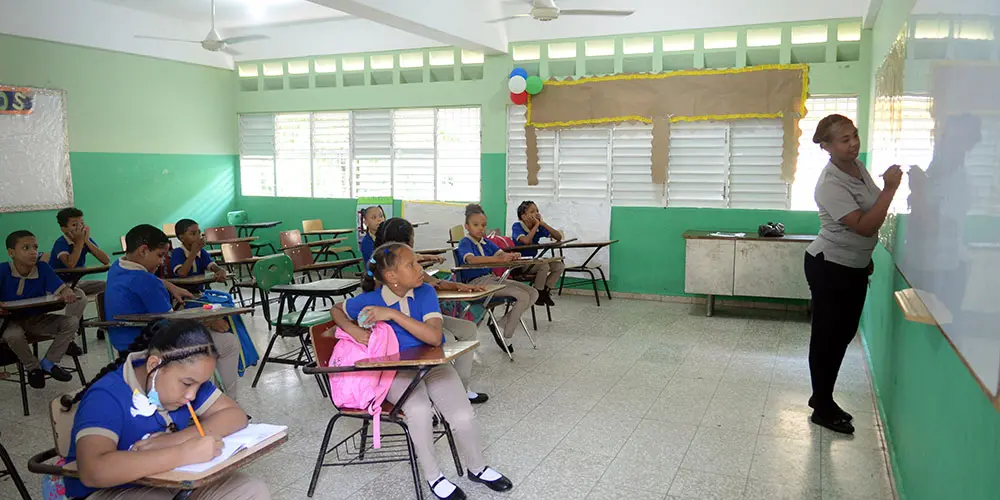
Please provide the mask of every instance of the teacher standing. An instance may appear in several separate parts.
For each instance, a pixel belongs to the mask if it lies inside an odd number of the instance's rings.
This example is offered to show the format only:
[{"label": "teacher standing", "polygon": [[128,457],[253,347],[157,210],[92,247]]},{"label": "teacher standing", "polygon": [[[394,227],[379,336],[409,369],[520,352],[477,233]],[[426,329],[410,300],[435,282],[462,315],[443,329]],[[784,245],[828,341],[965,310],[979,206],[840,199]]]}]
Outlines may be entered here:
[{"label": "teacher standing", "polygon": [[885,188],[881,189],[875,185],[864,164],[857,160],[860,146],[858,131],[851,119],[835,114],[822,118],[812,140],[830,155],[830,160],[821,173],[815,189],[815,200],[819,208],[821,227],[818,237],[806,250],[804,267],[812,298],[812,317],[809,362],[813,392],[808,405],[814,409],[811,419],[813,423],[841,433],[853,433],[852,417],[834,401],[833,391],[846,350],[856,335],[865,302],[869,275],[873,272],[872,254],[877,243],[877,234],[885,219],[889,207],[901,181],[902,171],[898,165],[891,166],[883,175]]}]

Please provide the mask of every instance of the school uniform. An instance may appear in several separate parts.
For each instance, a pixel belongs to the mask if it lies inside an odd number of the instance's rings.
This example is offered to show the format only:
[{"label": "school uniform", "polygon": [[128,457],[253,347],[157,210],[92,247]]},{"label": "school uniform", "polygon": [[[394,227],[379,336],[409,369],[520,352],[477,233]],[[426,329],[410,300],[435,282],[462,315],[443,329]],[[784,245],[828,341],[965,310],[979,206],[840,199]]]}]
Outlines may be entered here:
[{"label": "school uniform", "polygon": [[[521,316],[533,305],[538,298],[538,290],[534,288],[512,280],[503,280],[504,288],[495,293],[494,297],[513,297],[515,301],[510,310],[501,322],[504,337],[509,340],[519,325]],[[463,263],[468,263],[467,258],[477,256],[498,256],[503,250],[486,238],[475,242],[471,237],[467,236],[460,241],[458,248],[458,254]],[[464,271],[461,271],[460,276],[467,283],[478,285],[498,284],[502,281],[489,268]]]},{"label": "school uniform", "polygon": [[[60,237],[54,242],[49,259],[49,263],[53,269],[58,270],[67,268],[59,256],[72,254],[74,244],[64,235]],[[104,281],[98,280],[80,280],[76,287],[83,292],[83,296],[96,294],[106,290],[106,285]],[[87,254],[90,254],[90,249],[85,243],[74,268],[86,267]],[[95,246],[98,246],[96,242],[92,238],[88,240]]]},{"label": "school uniform", "polygon": [[[107,288],[104,300],[106,321],[113,321],[116,316],[126,314],[161,313],[170,312],[172,308],[170,295],[160,278],[149,272],[140,264],[121,258],[113,262],[107,276]],[[141,331],[140,327],[113,327],[108,330],[108,338],[117,351],[127,351],[128,347]]]},{"label": "school uniform", "polygon": [[[27,371],[38,369],[40,364],[31,347],[29,336],[32,340],[52,338],[52,342],[44,357],[56,365],[60,362],[78,330],[79,324],[79,316],[71,315],[68,307],[67,314],[46,313],[27,316],[9,321],[1,339],[18,356]],[[0,263],[0,301],[12,301],[40,297],[50,294],[57,294],[67,287],[46,262],[37,262],[34,268],[26,275],[22,275],[11,262]],[[74,304],[79,308],[79,301]]]},{"label": "school uniform", "polygon": [[805,258],[805,272],[812,294],[812,322],[809,359],[813,391],[810,404],[819,411],[827,411],[834,404],[833,393],[839,370],[847,349],[857,332],[866,297],[871,257],[878,240],[878,236],[864,236],[857,233],[840,220],[856,210],[868,211],[875,205],[881,191],[874,183],[864,164],[857,162],[861,175],[860,179],[847,174],[831,162],[821,172],[815,190],[821,228],[816,240],[807,248]]},{"label": "school uniform", "polygon": [[[428,481],[435,481],[442,473],[436,458],[432,425],[433,407],[438,409],[451,426],[458,446],[470,470],[477,471],[486,466],[481,438],[481,432],[462,382],[454,366],[445,363],[431,369],[413,391],[402,407],[406,417],[420,468]],[[356,320],[365,307],[376,306],[393,308],[412,318],[424,322],[430,319],[441,319],[442,315],[436,293],[430,284],[424,284],[400,297],[393,293],[389,287],[384,285],[373,291],[351,298],[338,304],[350,319]],[[412,382],[415,371],[397,371],[387,396],[388,402],[397,403]],[[426,345],[394,321],[389,321],[399,343],[399,350]],[[446,339],[442,332],[442,345]]]},{"label": "school uniform", "polygon": [[364,264],[366,271],[368,268],[369,261],[374,251],[374,240],[370,234],[366,232],[364,236],[359,243],[359,248],[361,252],[362,256],[362,261]]},{"label": "school uniform", "polygon": [[[173,411],[160,410],[149,417],[133,413],[133,391],[138,390],[142,395],[146,395],[146,389],[136,376],[135,368],[146,362],[146,352],[137,352],[129,355],[122,366],[93,383],[81,400],[74,418],[67,461],[75,461],[77,456],[77,441],[88,436],[103,436],[115,442],[118,451],[127,451],[147,435],[166,431],[172,423],[180,431],[194,424],[186,406]],[[117,488],[96,489],[85,486],[80,480],[66,477],[65,482],[67,498],[85,498],[89,500],[132,499],[171,499],[176,492],[168,490],[155,490],[151,488],[122,486]],[[242,499],[246,498],[269,499],[270,495],[266,486],[259,480],[238,473],[223,483],[196,490],[191,497],[203,500]],[[200,386],[191,404],[200,418],[223,394],[210,380]]]},{"label": "school uniform", "polygon": [[[554,288],[558,282],[565,268],[564,262],[559,261],[554,262],[535,264],[529,268],[529,272],[533,273],[536,277],[533,283],[535,289],[542,290]],[[523,246],[527,244],[521,242],[520,237],[528,235],[531,229],[522,221],[517,221],[512,226],[512,238],[515,244],[515,251],[517,246]],[[542,238],[552,238],[550,231],[543,226],[540,226],[531,240],[530,244],[534,245],[538,244]],[[527,256],[534,257],[538,254],[539,250],[535,249],[519,251],[522,256]]]},{"label": "school uniform", "polygon": [[[203,275],[207,272],[209,267],[214,261],[203,247],[196,257],[187,275],[188,276],[199,276]],[[170,261],[172,265],[171,271],[173,276],[180,277],[177,273],[192,252],[182,245],[182,246],[173,249],[170,255]],[[189,288],[193,292],[199,292],[205,288],[202,286]]]},{"label": "school uniform", "polygon": [[[172,310],[171,297],[161,279],[146,270],[143,266],[124,259],[118,259],[112,265],[108,275],[108,289],[105,295],[105,318],[110,321],[117,315],[168,312]],[[235,397],[239,377],[238,368],[241,349],[238,337],[231,332],[218,332],[208,327],[219,354],[218,370],[228,396]],[[131,327],[109,328],[109,338],[116,351],[126,351],[131,343],[141,332],[141,328]]]}]

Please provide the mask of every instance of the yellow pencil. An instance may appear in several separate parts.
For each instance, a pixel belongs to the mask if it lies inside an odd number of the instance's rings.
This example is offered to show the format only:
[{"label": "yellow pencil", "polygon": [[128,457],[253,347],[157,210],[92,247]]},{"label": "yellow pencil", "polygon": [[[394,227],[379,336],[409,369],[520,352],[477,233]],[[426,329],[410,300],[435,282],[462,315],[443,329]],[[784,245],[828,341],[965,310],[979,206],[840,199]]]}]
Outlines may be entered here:
[{"label": "yellow pencil", "polygon": [[193,408],[188,401],[187,406],[194,422],[201,436],[204,437],[205,433],[203,428]]}]

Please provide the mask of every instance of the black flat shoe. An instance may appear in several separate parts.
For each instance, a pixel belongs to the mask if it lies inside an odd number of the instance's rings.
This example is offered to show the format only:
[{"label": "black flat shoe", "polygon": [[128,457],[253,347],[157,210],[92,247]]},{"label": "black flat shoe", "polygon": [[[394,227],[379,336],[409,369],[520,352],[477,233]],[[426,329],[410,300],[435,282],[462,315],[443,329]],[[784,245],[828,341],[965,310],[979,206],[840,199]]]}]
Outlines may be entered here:
[{"label": "black flat shoe", "polygon": [[45,377],[45,373],[42,369],[38,368],[33,370],[28,373],[28,382],[31,387],[37,389],[42,389],[46,386]]},{"label": "black flat shoe", "polygon": [[[501,350],[504,351],[504,340],[502,336],[499,332],[497,328],[492,321],[488,321],[488,326],[491,332],[496,343]],[[507,344],[507,351],[513,353],[513,348],[512,344]]]},{"label": "black flat shoe", "polygon": [[471,404],[481,404],[486,402],[489,400],[489,396],[487,394],[483,393],[477,393],[477,397],[471,398],[469,400]]},{"label": "black flat shoe", "polygon": [[534,305],[539,306],[546,306],[551,299],[547,297],[547,291],[543,290],[538,290],[538,297],[534,303]]},{"label": "black flat shoe", "polygon": [[552,298],[551,291],[551,289],[546,288],[545,291],[545,302],[547,306],[552,307],[556,305]]},{"label": "black flat shoe", "polygon": [[449,495],[444,497],[440,496],[435,492],[434,487],[438,485],[441,481],[447,481],[447,477],[441,476],[443,477],[438,478],[434,483],[430,484],[431,491],[434,496],[439,499],[444,500],[466,500],[467,498],[463,490],[455,484],[455,490]]},{"label": "black flat shoe", "polygon": [[484,468],[478,475],[467,470],[467,475],[470,480],[474,482],[480,483],[485,485],[493,491],[502,492],[510,490],[513,486],[511,481],[506,477],[501,474],[501,477],[495,480],[489,481],[481,479],[480,476],[486,469]]},{"label": "black flat shoe", "polygon": [[[844,410],[835,402],[833,402],[832,407],[828,411],[832,414],[837,416],[842,419],[853,421],[853,415]],[[812,397],[809,398],[808,405],[811,408],[816,409]]]},{"label": "black flat shoe", "polygon": [[67,371],[59,365],[55,365],[49,373],[54,380],[61,382],[68,382],[72,380],[72,374]]},{"label": "black flat shoe", "polygon": [[838,433],[849,434],[853,434],[856,430],[849,420],[842,418],[837,415],[826,416],[814,411],[810,419],[813,423]]},{"label": "black flat shoe", "polygon": [[66,355],[73,357],[78,357],[84,354],[81,348],[75,343],[70,343],[66,351]]}]

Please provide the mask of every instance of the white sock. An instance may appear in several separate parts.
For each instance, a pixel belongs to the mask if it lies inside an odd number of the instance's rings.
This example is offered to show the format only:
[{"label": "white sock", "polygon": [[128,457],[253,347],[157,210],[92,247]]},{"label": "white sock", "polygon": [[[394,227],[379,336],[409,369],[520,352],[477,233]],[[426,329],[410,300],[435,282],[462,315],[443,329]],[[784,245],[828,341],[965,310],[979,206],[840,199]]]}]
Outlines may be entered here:
[{"label": "white sock", "polygon": [[[446,498],[452,494],[458,487],[443,475],[434,481],[438,481],[436,485],[432,487],[433,492],[440,498]],[[433,484],[435,482],[429,482],[429,484]]]},{"label": "white sock", "polygon": [[485,481],[495,481],[503,477],[500,473],[487,466],[478,474],[478,478]]},{"label": "white sock", "polygon": [[479,396],[478,392],[468,391],[467,394],[468,399],[473,399]]}]

